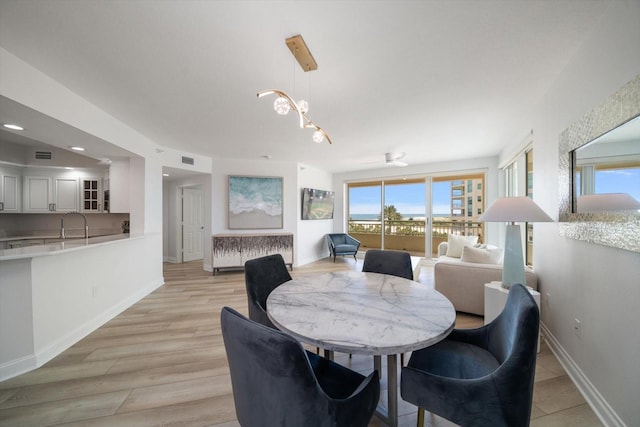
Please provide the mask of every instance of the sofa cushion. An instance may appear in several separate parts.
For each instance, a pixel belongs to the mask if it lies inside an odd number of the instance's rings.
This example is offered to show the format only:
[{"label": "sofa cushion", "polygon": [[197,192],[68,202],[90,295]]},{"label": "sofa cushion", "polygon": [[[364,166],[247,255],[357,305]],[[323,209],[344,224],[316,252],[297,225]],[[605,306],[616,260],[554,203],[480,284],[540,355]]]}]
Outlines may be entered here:
[{"label": "sofa cushion", "polygon": [[501,264],[503,257],[503,250],[500,248],[478,248],[470,246],[466,246],[462,248],[462,254],[460,260],[462,262],[489,264]]},{"label": "sofa cushion", "polygon": [[462,251],[463,247],[468,246],[472,246],[476,244],[479,236],[461,236],[449,234],[447,244],[448,244],[446,256],[450,257],[459,258],[462,256]]}]

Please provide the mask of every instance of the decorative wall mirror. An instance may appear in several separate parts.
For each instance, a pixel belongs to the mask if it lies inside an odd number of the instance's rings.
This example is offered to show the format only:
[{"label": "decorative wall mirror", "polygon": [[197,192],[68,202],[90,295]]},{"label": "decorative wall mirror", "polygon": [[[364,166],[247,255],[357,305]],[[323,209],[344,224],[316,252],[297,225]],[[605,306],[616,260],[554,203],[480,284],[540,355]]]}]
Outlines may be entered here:
[{"label": "decorative wall mirror", "polygon": [[571,238],[633,251],[640,253],[640,183],[638,174],[640,170],[640,74],[600,106],[566,129],[560,136],[559,152],[560,158],[559,190],[560,198],[559,214],[561,235]]}]

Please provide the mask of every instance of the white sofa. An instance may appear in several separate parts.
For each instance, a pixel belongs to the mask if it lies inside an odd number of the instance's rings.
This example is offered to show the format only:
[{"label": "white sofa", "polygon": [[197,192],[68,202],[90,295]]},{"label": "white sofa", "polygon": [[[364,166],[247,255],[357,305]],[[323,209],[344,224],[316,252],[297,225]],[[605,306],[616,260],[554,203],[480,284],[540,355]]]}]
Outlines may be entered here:
[{"label": "white sofa", "polygon": [[[434,281],[435,289],[447,297],[453,304],[457,312],[458,311],[479,315],[484,315],[484,284],[494,281],[502,281],[502,264],[488,264],[468,262],[464,262],[459,258],[446,256],[448,243],[443,241],[438,247],[438,260],[434,266]],[[525,275],[526,285],[537,291],[537,276],[533,270],[526,268]]]}]

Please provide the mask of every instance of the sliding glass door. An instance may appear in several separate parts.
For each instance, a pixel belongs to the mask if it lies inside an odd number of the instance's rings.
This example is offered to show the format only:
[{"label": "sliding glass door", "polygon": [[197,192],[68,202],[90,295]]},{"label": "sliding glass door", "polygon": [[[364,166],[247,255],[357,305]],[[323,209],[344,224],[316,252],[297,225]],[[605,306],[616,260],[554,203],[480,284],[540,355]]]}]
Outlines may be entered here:
[{"label": "sliding glass door", "polygon": [[378,249],[383,248],[382,241],[382,226],[380,221],[382,209],[382,181],[377,182],[367,182],[363,183],[349,184],[348,189],[349,205],[349,212],[348,233],[360,241],[362,249],[373,248]]},{"label": "sliding glass door", "polygon": [[477,235],[482,243],[484,239],[484,227],[476,220],[484,211],[484,173],[470,175],[455,175],[412,179],[371,181],[348,184],[348,232],[360,241],[362,250],[373,249],[399,250],[409,252],[415,256],[424,256],[428,252],[430,257],[436,257],[439,243],[447,241],[448,234],[467,235]]},{"label": "sliding glass door", "polygon": [[425,212],[425,179],[377,181],[348,184],[349,210],[349,220],[348,227],[349,233],[361,241],[363,250],[374,248],[379,249],[407,251],[416,256],[424,256],[425,246],[424,242],[426,217]]},{"label": "sliding glass door", "polygon": [[474,175],[456,175],[436,177],[432,179],[431,191],[432,197],[431,209],[432,227],[431,246],[432,256],[436,259],[439,244],[448,240],[448,234],[463,235],[468,236],[473,235],[478,236],[478,241],[483,242],[484,229],[482,224],[477,222],[477,218],[484,212],[484,174]]}]

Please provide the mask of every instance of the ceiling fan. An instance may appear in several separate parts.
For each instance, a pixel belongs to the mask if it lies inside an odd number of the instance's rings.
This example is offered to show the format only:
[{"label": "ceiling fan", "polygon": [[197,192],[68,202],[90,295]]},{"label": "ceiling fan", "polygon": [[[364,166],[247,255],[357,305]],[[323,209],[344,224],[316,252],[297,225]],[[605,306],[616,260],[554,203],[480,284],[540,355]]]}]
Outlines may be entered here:
[{"label": "ceiling fan", "polygon": [[404,158],[405,154],[404,152],[399,152],[401,153],[385,153],[385,164],[391,166],[405,167],[409,164],[403,161],[400,161],[400,159]]}]

